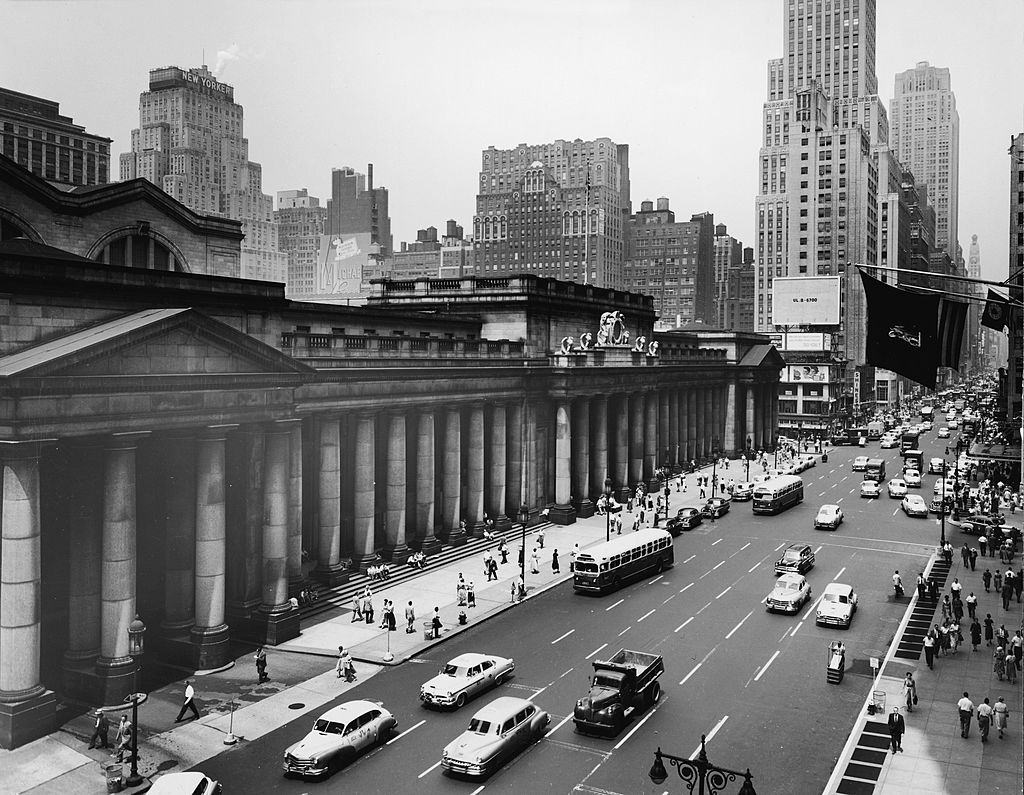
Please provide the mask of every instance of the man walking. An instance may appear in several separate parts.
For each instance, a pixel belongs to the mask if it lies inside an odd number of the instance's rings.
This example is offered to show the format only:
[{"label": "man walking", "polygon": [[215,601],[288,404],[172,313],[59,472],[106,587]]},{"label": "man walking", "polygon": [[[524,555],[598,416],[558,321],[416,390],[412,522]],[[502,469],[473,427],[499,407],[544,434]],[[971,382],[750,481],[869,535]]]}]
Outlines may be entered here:
[{"label": "man walking", "polygon": [[989,698],[986,697],[981,705],[979,705],[977,712],[977,720],[982,743],[987,742],[993,710],[989,702]]},{"label": "man walking", "polygon": [[894,753],[903,751],[901,743],[902,737],[905,731],[905,722],[903,717],[900,713],[898,707],[894,706],[888,720],[888,725],[891,741],[892,752]]},{"label": "man walking", "polygon": [[407,623],[406,634],[410,634],[414,633],[415,613],[412,600],[409,601],[405,609],[405,616]]},{"label": "man walking", "polygon": [[1009,713],[1008,707],[1001,695],[995,704],[993,709],[996,727],[999,733],[999,738],[1003,740]]},{"label": "man walking", "polygon": [[258,676],[258,685],[270,679],[266,671],[267,667],[267,658],[266,653],[262,645],[257,648],[254,658]]},{"label": "man walking", "polygon": [[978,600],[972,590],[965,600],[969,618],[973,620],[976,616],[976,611]]},{"label": "man walking", "polygon": [[973,715],[974,707],[973,703],[970,699],[967,691],[963,691],[963,697],[958,701],[957,706],[962,738],[967,738],[969,734],[970,722]]},{"label": "man walking", "polygon": [[94,728],[88,747],[90,749],[97,748],[108,749],[110,748],[108,736],[110,723],[105,714],[100,710],[96,710],[94,714],[95,719]]},{"label": "man walking", "polygon": [[198,720],[200,716],[198,711],[194,702],[195,692],[191,679],[186,679],[185,686],[183,703],[176,719],[175,723],[182,721],[186,711],[191,710],[194,719]]},{"label": "man walking", "polygon": [[933,664],[935,640],[930,632],[924,636],[923,646],[926,660],[926,663],[929,669],[933,670],[934,668]]}]

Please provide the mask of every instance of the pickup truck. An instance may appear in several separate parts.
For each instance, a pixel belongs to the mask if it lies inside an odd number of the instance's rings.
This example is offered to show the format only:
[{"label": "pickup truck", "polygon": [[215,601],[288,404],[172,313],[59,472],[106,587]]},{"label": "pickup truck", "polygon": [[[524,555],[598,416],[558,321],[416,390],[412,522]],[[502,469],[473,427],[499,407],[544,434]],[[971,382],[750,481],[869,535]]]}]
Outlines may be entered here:
[{"label": "pickup truck", "polygon": [[655,704],[660,699],[661,691],[658,680],[664,672],[664,663],[661,655],[622,649],[606,661],[593,661],[594,673],[588,695],[578,700],[574,710],[574,720],[576,731],[581,733],[618,735],[635,713]]}]

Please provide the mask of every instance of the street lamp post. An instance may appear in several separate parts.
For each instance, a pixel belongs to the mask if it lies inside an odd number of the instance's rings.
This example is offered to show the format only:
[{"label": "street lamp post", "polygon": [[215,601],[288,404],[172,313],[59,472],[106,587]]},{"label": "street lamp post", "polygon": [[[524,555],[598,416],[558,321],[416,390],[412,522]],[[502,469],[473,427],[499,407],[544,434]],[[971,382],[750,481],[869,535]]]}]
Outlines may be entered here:
[{"label": "street lamp post", "polygon": [[604,482],[604,506],[606,517],[606,542],[610,540],[610,527],[611,505],[611,497],[613,490],[613,485],[610,478],[606,478]]},{"label": "street lamp post", "polygon": [[717,485],[717,471],[718,449],[718,444],[719,440],[718,437],[714,437],[712,442],[713,460],[713,472],[711,481],[712,485],[712,497],[716,497]]},{"label": "street lamp post", "polygon": [[946,478],[948,471],[948,467],[945,459],[943,457],[942,485],[941,492],[940,515],[940,546],[945,547],[946,542],[945,529],[945,492]]},{"label": "street lamp post", "polygon": [[134,787],[139,785],[144,781],[138,772],[138,706],[141,695],[139,691],[139,677],[141,666],[141,657],[144,652],[144,637],[147,627],[136,613],[134,620],[129,625],[127,630],[129,637],[129,654],[135,663],[134,680],[134,692],[126,697],[125,701],[130,701],[132,705],[132,749],[131,770],[126,782],[128,786]]},{"label": "street lamp post", "polygon": [[700,750],[695,760],[686,759],[662,752],[659,746],[655,754],[655,760],[649,772],[649,777],[658,787],[669,777],[664,763],[665,759],[676,771],[681,780],[685,783],[689,792],[693,794],[695,785],[699,795],[715,795],[730,783],[742,778],[743,782],[739,790],[739,795],[756,795],[752,782],[752,777],[749,768],[743,773],[712,765],[708,759],[705,746],[706,736],[702,734]]}]

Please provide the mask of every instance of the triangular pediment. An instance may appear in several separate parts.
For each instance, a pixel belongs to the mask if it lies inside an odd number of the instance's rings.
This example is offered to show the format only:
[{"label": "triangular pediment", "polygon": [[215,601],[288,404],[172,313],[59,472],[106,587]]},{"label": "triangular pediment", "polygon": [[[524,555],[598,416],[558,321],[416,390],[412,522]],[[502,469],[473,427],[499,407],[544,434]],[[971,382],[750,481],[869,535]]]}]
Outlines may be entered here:
[{"label": "triangular pediment", "polygon": [[262,342],[189,308],[162,308],[141,311],[124,316],[44,342],[0,359],[0,378],[33,377],[171,376],[178,375],[189,376],[243,374],[294,374],[312,372],[310,368]]}]

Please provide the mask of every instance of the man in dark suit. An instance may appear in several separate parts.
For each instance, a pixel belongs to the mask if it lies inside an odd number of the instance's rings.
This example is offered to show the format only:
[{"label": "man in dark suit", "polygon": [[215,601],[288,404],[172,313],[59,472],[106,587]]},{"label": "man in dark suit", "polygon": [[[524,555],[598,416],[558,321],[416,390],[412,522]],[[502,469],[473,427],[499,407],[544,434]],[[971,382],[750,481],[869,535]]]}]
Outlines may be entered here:
[{"label": "man in dark suit", "polygon": [[891,739],[891,746],[893,753],[903,751],[901,742],[905,729],[905,722],[903,716],[901,715],[898,707],[893,707],[892,711],[888,718],[888,726]]},{"label": "man in dark suit", "polygon": [[95,721],[93,734],[92,734],[88,748],[92,749],[97,747],[105,749],[110,749],[108,737],[109,727],[109,720],[101,710],[97,710],[94,714]]}]

